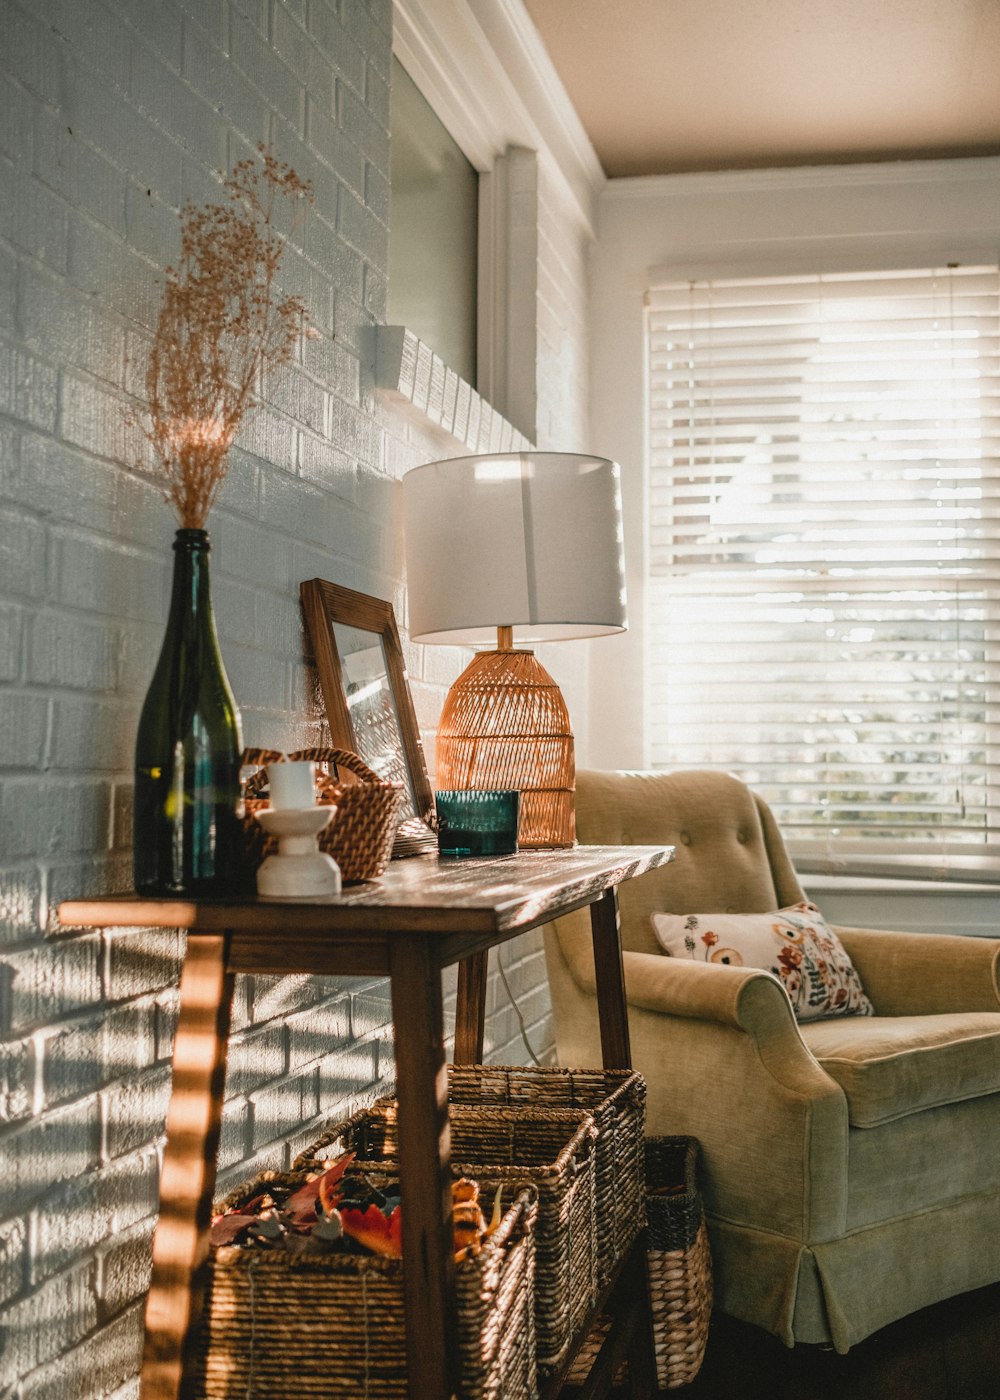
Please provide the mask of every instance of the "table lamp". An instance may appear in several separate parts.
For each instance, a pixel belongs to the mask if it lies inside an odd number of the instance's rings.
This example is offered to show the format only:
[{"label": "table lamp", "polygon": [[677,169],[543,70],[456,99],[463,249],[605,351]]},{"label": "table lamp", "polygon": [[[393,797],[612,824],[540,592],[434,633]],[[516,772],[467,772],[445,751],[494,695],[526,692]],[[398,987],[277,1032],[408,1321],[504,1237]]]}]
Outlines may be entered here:
[{"label": "table lamp", "polygon": [[567,709],[559,688],[531,652],[514,643],[590,638],[627,629],[619,466],[591,455],[531,451],[451,458],[411,469],[402,481],[410,639],[418,642],[484,647],[449,690],[438,726],[436,778],[439,789],[521,791],[518,843],[524,847],[563,847],[575,844],[573,737]]}]

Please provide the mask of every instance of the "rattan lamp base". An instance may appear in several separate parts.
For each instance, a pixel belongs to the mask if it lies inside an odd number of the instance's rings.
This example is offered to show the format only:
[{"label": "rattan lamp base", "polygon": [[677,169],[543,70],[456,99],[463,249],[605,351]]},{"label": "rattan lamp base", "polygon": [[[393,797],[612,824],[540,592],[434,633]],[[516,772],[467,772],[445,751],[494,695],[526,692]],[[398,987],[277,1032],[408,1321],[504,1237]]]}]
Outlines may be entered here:
[{"label": "rattan lamp base", "polygon": [[529,848],[562,848],[575,844],[575,775],[573,741],[567,706],[558,687],[530,651],[504,649],[478,653],[449,690],[439,723],[436,754],[437,786],[442,789],[518,789],[521,794],[518,845]]}]

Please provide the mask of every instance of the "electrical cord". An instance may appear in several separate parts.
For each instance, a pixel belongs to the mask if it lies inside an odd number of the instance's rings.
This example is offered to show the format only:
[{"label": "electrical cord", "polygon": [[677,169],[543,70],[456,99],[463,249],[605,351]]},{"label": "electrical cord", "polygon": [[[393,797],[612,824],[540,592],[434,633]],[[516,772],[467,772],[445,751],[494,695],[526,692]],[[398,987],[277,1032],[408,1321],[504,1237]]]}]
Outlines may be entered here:
[{"label": "electrical cord", "polygon": [[541,1067],[541,1062],[534,1050],[529,1040],[524,1019],[508,981],[502,964],[498,955],[497,962],[497,969],[506,991],[510,1003],[519,1023],[521,1039],[531,1059],[536,1066]]}]

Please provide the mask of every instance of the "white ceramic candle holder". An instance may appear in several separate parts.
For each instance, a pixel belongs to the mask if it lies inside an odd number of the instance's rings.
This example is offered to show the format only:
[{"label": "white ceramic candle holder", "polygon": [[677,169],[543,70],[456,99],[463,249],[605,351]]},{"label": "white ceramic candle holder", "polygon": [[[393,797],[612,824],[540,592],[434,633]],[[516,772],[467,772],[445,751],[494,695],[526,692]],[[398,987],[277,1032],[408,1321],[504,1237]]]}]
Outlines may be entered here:
[{"label": "white ceramic candle holder", "polygon": [[267,833],[277,836],[279,851],[265,858],[257,872],[257,892],[265,896],[289,898],[339,894],[341,890],[340,870],[333,858],[318,848],[317,837],[330,820],[336,809],[333,805],[313,806],[297,809],[264,808],[255,815]]},{"label": "white ceramic candle holder", "polygon": [[268,765],[267,770],[270,807],[274,810],[292,810],[299,811],[314,805],[316,800],[315,775],[315,764],[310,761],[283,761]]}]

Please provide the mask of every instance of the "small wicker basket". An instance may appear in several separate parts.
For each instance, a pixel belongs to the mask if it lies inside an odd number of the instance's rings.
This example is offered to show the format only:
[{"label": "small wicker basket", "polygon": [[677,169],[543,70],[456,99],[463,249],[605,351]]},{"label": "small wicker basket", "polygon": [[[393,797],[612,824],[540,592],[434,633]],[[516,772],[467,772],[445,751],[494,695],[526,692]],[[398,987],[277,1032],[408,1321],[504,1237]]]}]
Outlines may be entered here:
[{"label": "small wicker basket", "polygon": [[[337,807],[333,819],[319,835],[319,847],[336,861],[345,884],[378,878],[384,871],[392,853],[398,814],[405,795],[403,785],[384,782],[359,756],[350,751],[333,748],[311,748],[287,755],[288,761],[310,761],[332,767],[337,777],[317,771],[317,803]],[[278,848],[275,838],[267,835],[255,819],[255,813],[269,805],[264,793],[267,783],[266,766],[286,757],[275,750],[249,749],[243,753],[242,765],[260,768],[247,782],[244,791],[244,825],[246,857],[255,870],[264,858]],[[356,777],[356,782],[341,781],[341,770]]]},{"label": "small wicker basket", "polygon": [[661,1390],[675,1389],[692,1381],[700,1369],[706,1348],[713,1296],[711,1258],[701,1196],[697,1188],[698,1142],[690,1136],[654,1137],[646,1141],[647,1210],[649,1238],[648,1264],[658,1384]]},{"label": "small wicker basket", "polygon": [[[536,1232],[535,1325],[538,1370],[543,1376],[559,1368],[593,1304],[596,1288],[594,1233],[594,1163],[597,1132],[591,1115],[573,1110],[452,1106],[450,1113],[452,1161],[454,1173],[476,1179],[485,1198],[501,1184],[509,1188],[528,1181],[538,1189],[539,1209]],[[325,1158],[354,1150],[361,1168],[372,1162],[383,1170],[394,1167],[398,1156],[396,1101],[384,1100],[333,1127],[296,1160],[296,1167],[318,1167]]]},{"label": "small wicker basket", "polygon": [[[248,1246],[213,1248],[209,1289],[198,1344],[194,1400],[406,1400],[407,1384],[403,1281],[405,1260],[333,1252],[293,1255],[282,1249]],[[477,1255],[456,1264],[456,1329],[459,1390],[463,1400],[537,1400],[533,1305],[534,1251],[538,1196],[531,1185],[504,1191],[505,1217]],[[241,1204],[261,1190],[301,1185],[305,1173],[266,1174],[229,1195],[222,1209]]]},{"label": "small wicker basket", "polygon": [[597,1283],[604,1286],[644,1223],[644,1134],[646,1085],[641,1075],[629,1070],[614,1070],[482,1065],[448,1065],[449,1100],[456,1104],[584,1111],[593,1116],[597,1132],[595,1151],[595,1222]]},{"label": "small wicker basket", "polygon": [[[700,1195],[696,1187],[697,1141],[692,1137],[648,1138],[645,1143],[648,1229],[647,1261],[658,1391],[663,1392],[690,1384],[699,1372],[705,1352],[712,1305],[712,1278],[708,1239]],[[570,1397],[587,1387],[590,1373],[613,1323],[610,1315],[600,1315],[576,1355],[566,1377],[565,1394]],[[614,1394],[627,1392],[628,1364],[622,1361],[614,1373]]]}]

